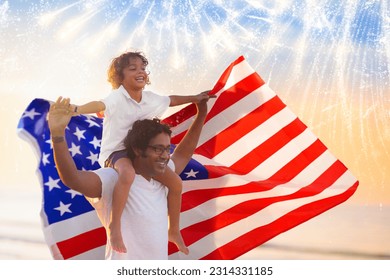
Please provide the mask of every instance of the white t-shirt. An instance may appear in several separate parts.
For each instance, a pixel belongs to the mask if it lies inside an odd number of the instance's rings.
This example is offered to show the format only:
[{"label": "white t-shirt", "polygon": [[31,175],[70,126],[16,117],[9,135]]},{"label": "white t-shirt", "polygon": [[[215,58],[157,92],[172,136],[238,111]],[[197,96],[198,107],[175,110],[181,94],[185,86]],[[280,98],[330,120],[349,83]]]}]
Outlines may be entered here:
[{"label": "white t-shirt", "polygon": [[[167,190],[165,186],[153,179],[149,182],[142,175],[136,175],[133,183],[121,218],[122,236],[127,250],[126,254],[116,252],[112,249],[108,239],[106,250],[106,259],[121,260],[164,260],[168,259],[168,227]],[[100,220],[107,231],[110,221],[110,215],[112,207],[112,199],[114,187],[117,180],[118,176],[115,170],[111,168],[102,168],[94,171],[100,178],[102,182],[102,195],[100,199],[96,198],[94,199],[88,198],[91,204],[96,210]],[[174,165],[171,160],[168,166],[174,170]]]},{"label": "white t-shirt", "polygon": [[115,151],[123,150],[124,148],[123,141],[132,125],[136,120],[147,119],[151,119],[155,117],[161,117],[168,108],[170,103],[170,97],[159,95],[150,91],[142,91],[142,99],[139,103],[131,98],[123,86],[121,86],[117,89],[112,91],[105,99],[101,100],[105,105],[106,108],[104,112],[105,116],[103,122],[103,130],[100,154],[99,157],[99,164],[103,167],[106,159]]}]

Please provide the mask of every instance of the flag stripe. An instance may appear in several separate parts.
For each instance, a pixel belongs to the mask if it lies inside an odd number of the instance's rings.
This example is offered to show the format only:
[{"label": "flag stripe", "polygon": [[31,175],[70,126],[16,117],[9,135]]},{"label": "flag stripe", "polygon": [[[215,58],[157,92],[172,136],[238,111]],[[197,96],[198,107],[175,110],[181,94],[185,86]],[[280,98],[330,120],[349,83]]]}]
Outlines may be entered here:
[{"label": "flag stripe", "polygon": [[[229,88],[233,82],[228,82],[229,80],[233,75],[231,75],[233,70],[233,69],[237,69],[240,65],[245,67],[246,68],[241,70],[243,71],[238,73],[244,73],[244,75],[246,74],[246,70],[248,70],[248,68],[246,64],[245,65],[245,60],[243,56],[240,56],[228,66],[228,67],[221,75],[221,76],[216,83],[212,91],[214,93],[221,91],[226,85],[227,84]],[[253,70],[249,69],[250,72],[253,72]]]},{"label": "flag stripe", "polygon": [[[200,238],[198,235],[208,231],[209,228],[218,229],[245,218],[250,215],[266,207],[270,204],[286,200],[295,199],[311,195],[314,195],[321,192],[326,188],[330,186],[346,171],[343,165],[337,160],[331,167],[313,182],[297,191],[294,189],[290,190],[291,193],[284,191],[279,188],[278,192],[272,192],[275,194],[271,196],[269,192],[265,197],[263,193],[254,193],[236,198],[237,194],[242,194],[241,189],[239,192],[235,192],[236,189],[229,188],[229,192],[220,195],[221,197],[230,195],[229,200],[224,202],[220,201],[218,202],[214,201],[215,205],[219,203],[226,205],[235,205],[230,208],[224,210],[210,219],[197,222],[193,220],[191,221],[191,225],[182,230],[182,234],[185,235],[188,230],[189,233],[186,239],[187,243],[191,244]],[[207,206],[202,209],[211,209],[217,206],[211,207],[211,199]],[[259,183],[251,182],[249,187],[258,187]],[[245,213],[240,213],[237,209],[246,209]],[[201,211],[199,207],[196,211]],[[217,221],[219,221],[217,226]]]},{"label": "flag stripe", "polygon": [[[86,251],[82,253],[69,258],[71,260],[92,260],[103,259],[103,258],[105,255],[106,245],[104,244],[103,246],[97,247],[88,251]],[[99,236],[103,234],[104,233],[98,233]],[[97,256],[100,256],[100,258],[97,258]]]},{"label": "flag stripe", "polygon": [[[280,130],[287,125],[294,121],[296,117],[291,111],[285,108],[269,118],[268,120],[246,134],[242,135],[240,139],[233,143],[222,151],[212,157],[213,161],[220,162],[227,166],[232,166],[235,162],[239,161],[242,157],[253,151],[257,147],[271,137]],[[235,133],[234,128],[232,133]],[[207,148],[213,148],[211,146]],[[238,150],[241,153],[237,153]]]},{"label": "flag stripe", "polygon": [[[239,142],[243,135],[247,135],[247,139],[251,136],[250,132],[260,127],[266,121],[272,116],[281,111],[286,106],[281,102],[279,101],[277,96],[273,96],[273,98],[260,106],[254,106],[255,108],[252,112],[233,123],[228,120],[224,121],[232,124],[222,131],[212,137],[206,142],[203,143],[197,148],[196,153],[209,156],[211,158],[218,161],[218,157],[216,156],[234,144]],[[245,104],[236,104],[239,106],[243,106],[249,109],[251,109],[249,104],[255,104],[249,99],[243,99],[246,100],[249,106]],[[204,151],[207,151],[212,149],[214,154],[209,155]],[[220,124],[222,120],[217,119],[213,122]],[[235,149],[238,143],[229,150],[224,153],[229,153],[231,149]],[[223,153],[220,157],[224,158]]]},{"label": "flag stripe", "polygon": [[76,236],[86,231],[90,231],[94,229],[102,226],[100,222],[97,217],[96,211],[90,211],[85,213],[66,220],[48,225],[45,229],[45,236],[52,236],[52,238],[47,238],[46,242],[47,242],[51,245],[63,240],[66,240],[72,238],[72,236]]},{"label": "flag stripe", "polygon": [[192,104],[185,107],[185,110],[183,109],[168,117],[163,120],[163,122],[171,127],[175,127],[176,129],[174,130],[178,130],[178,126],[182,125],[183,126],[188,126],[188,124],[192,121],[187,122],[189,119],[195,115],[197,111],[196,106],[195,104]]},{"label": "flag stripe", "polygon": [[[240,175],[232,174],[227,174],[223,176],[207,180],[207,184],[205,184],[205,180],[196,180],[184,181],[183,195],[189,192],[214,189],[215,188],[221,188],[226,189],[228,188],[246,184],[253,181],[256,182],[264,182],[265,186],[267,182],[267,178],[260,179],[251,174]],[[291,185],[291,189],[295,189],[294,185],[295,186],[299,186],[304,182],[311,182],[313,181],[330,167],[337,159],[327,150],[314,160],[304,169],[298,174],[290,181],[285,183],[287,186]],[[278,186],[282,186],[285,184],[281,184]],[[194,194],[191,198],[195,198]]]},{"label": "flag stripe", "polygon": [[306,128],[297,118],[272,136],[264,142],[259,141],[259,146],[255,147],[251,147],[251,152],[245,155],[237,161],[229,167],[234,171],[245,174],[250,172],[267,159],[271,157],[278,150],[287,144],[291,139],[296,137],[303,132]]},{"label": "flag stripe", "polygon": [[[219,96],[218,101],[218,106],[213,106],[206,118],[206,122],[211,119],[220,114],[224,109],[229,107],[233,105],[237,102],[242,100],[243,98],[252,93],[257,89],[261,87],[264,83],[264,82],[257,73],[254,72],[240,81],[235,84],[230,88],[225,90],[224,93]],[[236,72],[241,75],[241,72]],[[234,92],[234,94],[230,93]]]},{"label": "flag stripe", "polygon": [[97,247],[104,246],[106,243],[106,232],[103,226],[86,232],[77,236],[73,236],[72,238],[58,242],[57,245],[61,252],[64,259],[68,259],[93,249]]},{"label": "flag stripe", "polygon": [[[213,198],[220,197],[234,193],[234,194],[251,192],[253,188],[257,188],[257,191],[261,191],[268,190],[276,186],[290,182],[301,172],[308,167],[310,163],[326,151],[326,149],[322,143],[317,139],[307,150],[303,152],[295,159],[290,162],[278,172],[265,180],[256,182],[256,184],[244,184],[231,187],[224,186],[224,189],[195,190],[191,192],[184,192],[183,195],[182,211],[186,211],[204,202]],[[223,175],[236,173],[226,168],[214,167],[214,170],[218,168],[218,174],[224,173]],[[213,168],[209,165],[208,170],[212,173]],[[187,199],[187,196],[196,197],[196,199]],[[203,195],[196,195],[196,192],[201,192]]]},{"label": "flag stripe", "polygon": [[242,251],[247,252],[257,247],[257,244],[261,244],[269,240],[275,236],[292,228],[306,221],[311,218],[316,216],[329,209],[334,205],[342,203],[350,197],[355,191],[358,185],[357,181],[346,191],[338,195],[328,197],[304,204],[300,207],[298,207],[281,217],[264,226],[256,228],[251,231],[242,234],[242,235],[226,244],[220,246],[212,252],[200,258],[205,260],[210,259],[234,259],[240,256]]},{"label": "flag stripe", "polygon": [[[292,186],[303,185],[302,176],[298,176],[288,183],[277,185],[278,186],[272,185],[264,190],[258,188],[257,192],[247,193],[243,193],[237,189],[218,197],[214,197],[205,202],[193,208],[193,212],[207,214],[202,216],[190,215],[191,211],[182,212],[181,227],[186,228],[198,223],[201,223],[208,219],[203,216],[210,217],[221,215],[221,213],[229,211],[230,208],[235,205],[241,205],[247,201],[253,200],[266,201],[263,199],[270,199],[279,197],[288,197],[297,192],[297,188]],[[337,179],[336,174],[344,174],[346,170],[345,166],[338,161],[332,161],[333,157],[329,157],[329,155],[322,156],[321,162],[322,160],[333,162],[330,166],[324,166],[320,169],[322,170],[321,175],[317,174],[313,176],[310,172],[317,173],[316,168],[318,164],[313,164],[305,173],[309,175],[308,185],[313,187],[319,183],[323,184],[321,177],[330,175],[330,178],[325,178],[325,185],[328,185],[332,182]],[[250,182],[254,186],[261,186],[261,184],[268,184],[266,180],[261,182]],[[219,192],[226,191],[225,189],[221,188]],[[320,186],[318,191],[320,191],[322,187]],[[262,207],[260,203],[258,207]]]},{"label": "flag stripe", "polygon": [[[335,182],[329,187],[320,193],[291,200],[284,200],[278,201],[276,200],[271,204],[252,215],[233,223],[218,230],[213,231],[189,246],[191,253],[191,257],[199,258],[202,259],[213,251],[215,251],[211,248],[219,248],[229,242],[250,231],[273,222],[296,208],[299,208],[306,204],[328,197],[336,196],[345,192],[345,188],[340,188],[340,185],[356,183],[356,179],[347,171]],[[266,241],[261,237],[257,242],[257,246]],[[311,217],[312,214],[310,210],[306,215],[306,220]],[[185,234],[185,230],[184,228],[182,232],[186,239],[190,237]],[[179,255],[180,258],[188,258],[188,256]],[[207,233],[207,228],[202,230]],[[273,229],[279,233],[279,229]],[[278,234],[274,232],[273,236]],[[242,253],[242,249],[238,251]],[[351,193],[347,191],[350,196]],[[212,246],[211,244],[216,244]]]}]

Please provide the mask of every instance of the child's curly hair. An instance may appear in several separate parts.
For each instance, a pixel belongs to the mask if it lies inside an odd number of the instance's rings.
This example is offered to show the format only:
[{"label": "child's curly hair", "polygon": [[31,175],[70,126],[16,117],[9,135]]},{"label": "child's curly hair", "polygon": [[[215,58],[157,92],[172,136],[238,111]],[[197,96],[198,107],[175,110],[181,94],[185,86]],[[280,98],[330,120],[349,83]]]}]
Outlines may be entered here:
[{"label": "child's curly hair", "polygon": [[[117,57],[112,60],[107,72],[108,77],[108,81],[112,86],[113,89],[116,89],[120,87],[124,78],[122,72],[124,68],[128,66],[130,62],[130,58],[140,58],[142,61],[145,67],[147,66],[149,62],[145,56],[142,52],[134,51],[130,51],[125,53],[124,53]],[[146,84],[150,85],[149,77],[149,75]]]}]

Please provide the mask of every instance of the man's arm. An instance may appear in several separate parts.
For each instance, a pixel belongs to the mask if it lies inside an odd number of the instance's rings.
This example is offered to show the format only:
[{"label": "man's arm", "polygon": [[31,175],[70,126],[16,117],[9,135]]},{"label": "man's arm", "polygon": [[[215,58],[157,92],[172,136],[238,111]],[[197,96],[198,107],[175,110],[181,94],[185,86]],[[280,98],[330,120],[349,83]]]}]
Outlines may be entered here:
[{"label": "man's arm", "polygon": [[175,149],[171,157],[175,164],[175,171],[178,175],[182,172],[190,160],[198,143],[199,139],[203,126],[207,113],[207,101],[206,99],[196,104],[198,111],[196,117],[191,126],[184,137]]},{"label": "man's arm", "polygon": [[65,130],[72,116],[72,111],[69,104],[69,99],[65,98],[59,97],[55,103],[51,105],[48,117],[48,122],[51,134],[53,149],[55,163],[61,180],[66,186],[83,194],[88,197],[94,198],[101,196],[102,186],[99,176],[93,172],[89,171],[82,171],[78,170],[69,152],[65,137]]}]

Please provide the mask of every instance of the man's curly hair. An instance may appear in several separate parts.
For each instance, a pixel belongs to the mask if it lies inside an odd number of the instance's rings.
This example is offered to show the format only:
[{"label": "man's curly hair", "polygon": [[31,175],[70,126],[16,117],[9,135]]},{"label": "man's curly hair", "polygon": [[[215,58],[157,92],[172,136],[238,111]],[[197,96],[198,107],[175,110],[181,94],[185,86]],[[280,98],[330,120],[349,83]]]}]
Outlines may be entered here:
[{"label": "man's curly hair", "polygon": [[[113,89],[116,89],[120,87],[124,78],[123,73],[123,69],[130,65],[130,58],[140,58],[142,61],[145,67],[147,66],[149,62],[145,56],[142,52],[134,51],[130,51],[125,53],[124,53],[117,57],[112,60],[107,72],[108,77],[108,81],[112,86]],[[149,79],[148,77],[147,84],[149,85],[150,83]]]},{"label": "man's curly hair", "polygon": [[128,157],[133,161],[136,157],[133,149],[137,149],[141,150],[143,154],[147,149],[151,139],[155,137],[161,133],[165,133],[170,136],[172,132],[169,126],[161,122],[158,118],[151,119],[153,120],[148,119],[140,120],[135,121],[131,130],[130,130],[125,138],[124,143],[127,153]]}]

